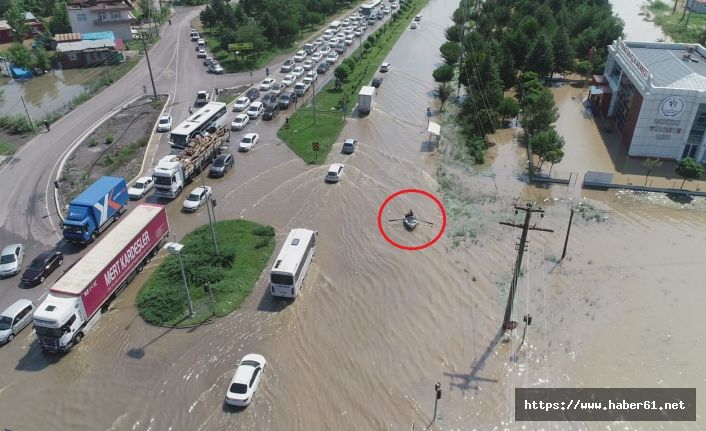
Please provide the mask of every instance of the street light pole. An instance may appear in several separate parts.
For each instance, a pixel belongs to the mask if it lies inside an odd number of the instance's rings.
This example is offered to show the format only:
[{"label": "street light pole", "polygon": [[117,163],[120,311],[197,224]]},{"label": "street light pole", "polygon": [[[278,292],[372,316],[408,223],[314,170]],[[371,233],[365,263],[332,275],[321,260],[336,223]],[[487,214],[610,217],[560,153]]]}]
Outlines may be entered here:
[{"label": "street light pole", "polygon": [[187,302],[189,313],[189,317],[193,317],[194,315],[193,307],[188,288],[187,280],[185,274],[183,259],[181,255],[181,250],[184,248],[183,244],[172,242],[166,244],[167,251],[171,254],[178,256],[180,264],[180,268],[183,282],[186,293]]}]

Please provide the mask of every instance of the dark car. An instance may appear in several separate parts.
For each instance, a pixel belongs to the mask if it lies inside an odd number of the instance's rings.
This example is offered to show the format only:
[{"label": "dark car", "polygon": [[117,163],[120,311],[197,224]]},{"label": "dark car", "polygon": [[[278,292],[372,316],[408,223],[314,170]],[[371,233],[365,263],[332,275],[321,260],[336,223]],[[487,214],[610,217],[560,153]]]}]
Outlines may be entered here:
[{"label": "dark car", "polygon": [[265,108],[262,118],[264,120],[271,120],[275,118],[279,112],[280,108],[278,103],[271,102],[273,103],[268,103]]},{"label": "dark car", "polygon": [[260,95],[260,91],[256,88],[252,87],[254,88],[250,88],[245,94],[246,97],[252,101],[256,100]]},{"label": "dark car", "polygon": [[209,175],[213,177],[221,177],[225,175],[234,165],[234,159],[231,153],[223,153],[218,156],[213,163],[209,171]]},{"label": "dark car", "polygon": [[277,101],[278,96],[276,93],[272,92],[267,92],[262,98],[261,102],[266,106],[270,103],[273,103]]},{"label": "dark car", "polygon": [[328,71],[328,70],[330,66],[327,62],[324,61],[319,64],[316,69],[318,74],[323,74]]},{"label": "dark car", "polygon": [[35,285],[40,284],[56,269],[63,264],[63,254],[58,251],[46,251],[38,255],[30,264],[21,277],[22,282],[27,285]]},{"label": "dark car", "polygon": [[334,47],[334,51],[338,54],[342,54],[346,51],[346,47],[345,43],[339,43]]},{"label": "dark car", "polygon": [[283,84],[279,83],[276,83],[271,86],[270,91],[271,92],[275,94],[276,96],[280,96],[285,91],[287,87]]},{"label": "dark car", "polygon": [[350,138],[344,141],[342,148],[342,152],[345,154],[352,154],[357,146],[357,140]]},{"label": "dark car", "polygon": [[283,94],[282,94],[278,100],[278,102],[280,109],[286,109],[290,107],[292,103],[296,103],[297,99],[297,96],[294,92],[290,91]]},{"label": "dark car", "polygon": [[382,85],[383,81],[383,78],[381,77],[375,77],[371,82],[371,86],[377,88],[378,88]]}]

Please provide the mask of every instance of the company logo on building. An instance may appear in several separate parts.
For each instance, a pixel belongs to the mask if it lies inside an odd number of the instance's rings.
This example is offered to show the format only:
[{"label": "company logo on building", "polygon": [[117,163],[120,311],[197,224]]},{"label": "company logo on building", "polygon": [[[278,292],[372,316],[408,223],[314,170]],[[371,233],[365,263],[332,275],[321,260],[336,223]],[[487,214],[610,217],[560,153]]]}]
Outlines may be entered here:
[{"label": "company logo on building", "polygon": [[680,116],[684,110],[685,106],[685,101],[681,97],[675,96],[670,96],[662,101],[659,108],[661,115],[668,118],[675,118]]}]

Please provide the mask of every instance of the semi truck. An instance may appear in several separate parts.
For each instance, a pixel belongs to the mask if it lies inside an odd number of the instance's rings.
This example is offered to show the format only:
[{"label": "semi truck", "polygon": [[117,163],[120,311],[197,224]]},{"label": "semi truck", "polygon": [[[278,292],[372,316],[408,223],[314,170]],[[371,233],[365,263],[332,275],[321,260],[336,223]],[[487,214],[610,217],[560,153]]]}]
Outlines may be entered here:
[{"label": "semi truck", "polygon": [[126,209],[129,199],[125,178],[105,176],[96,181],[70,202],[66,217],[62,224],[63,236],[67,241],[77,243],[86,243],[93,242],[99,234],[109,227],[112,222],[118,219]]},{"label": "semi truck", "polygon": [[363,86],[359,92],[358,105],[358,112],[361,114],[368,114],[372,111],[374,97],[375,93],[375,87],[369,86]]},{"label": "semi truck", "polygon": [[199,136],[190,140],[184,149],[160,159],[154,171],[153,176],[155,180],[155,192],[157,196],[171,199],[179,195],[187,183],[191,181],[216,157],[221,153],[223,143],[229,139],[229,131],[224,127],[219,126],[211,133],[206,136]]},{"label": "semi truck", "polygon": [[169,234],[169,226],[165,207],[160,205],[142,204],[137,207],[117,226],[54,283],[47,296],[33,314],[33,323],[41,348],[49,352],[67,352],[73,348],[95,324],[114,298],[123,290],[158,252]]}]

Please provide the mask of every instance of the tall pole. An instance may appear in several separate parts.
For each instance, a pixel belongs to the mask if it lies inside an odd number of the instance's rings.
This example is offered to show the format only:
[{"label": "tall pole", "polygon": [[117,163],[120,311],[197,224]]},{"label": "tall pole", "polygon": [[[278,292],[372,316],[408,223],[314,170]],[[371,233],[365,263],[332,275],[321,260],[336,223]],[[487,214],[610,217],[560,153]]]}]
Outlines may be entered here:
[{"label": "tall pole", "polygon": [[[215,210],[213,216],[213,221],[211,214],[211,196],[209,195],[206,203],[209,222],[215,249],[217,256],[220,256],[219,250],[216,237],[215,229],[214,224],[215,226]],[[203,176],[203,172],[201,172],[202,183],[205,190],[205,181]]]},{"label": "tall pole", "polygon": [[179,258],[181,273],[188,303],[189,317],[193,317],[194,313],[192,304],[185,274],[183,260],[180,252],[177,252]]},{"label": "tall pole", "polygon": [[525,207],[515,206],[515,211],[525,211],[525,219],[523,225],[507,222],[500,222],[500,224],[521,228],[523,229],[518,247],[518,253],[515,265],[507,303],[505,313],[503,320],[503,328],[506,330],[512,330],[517,326],[517,322],[511,321],[512,309],[516,292],[518,279],[520,274],[523,255],[526,247],[527,235],[530,230],[536,230],[548,232],[554,232],[550,229],[539,228],[529,225],[532,212],[538,212],[543,217],[544,210],[532,208],[532,204],[527,204]]},{"label": "tall pole", "polygon": [[441,384],[437,382],[435,385],[435,401],[434,412],[432,422],[436,421],[437,416],[437,412],[438,402],[441,397]]},{"label": "tall pole", "polygon": [[573,217],[575,209],[572,207],[570,211],[570,219],[567,228],[566,236],[562,254],[561,259],[563,260],[566,254],[569,237]]},{"label": "tall pole", "polygon": [[142,41],[143,47],[145,54],[149,73],[152,87],[153,91],[153,95],[155,99],[157,98],[157,94],[155,85],[152,71],[150,62],[147,48],[145,38],[145,34],[143,31],[142,36]]},{"label": "tall pole", "polygon": [[25,111],[29,122],[34,133],[35,129],[35,128],[29,113],[24,100],[23,98],[24,97],[20,95],[21,100]]}]

